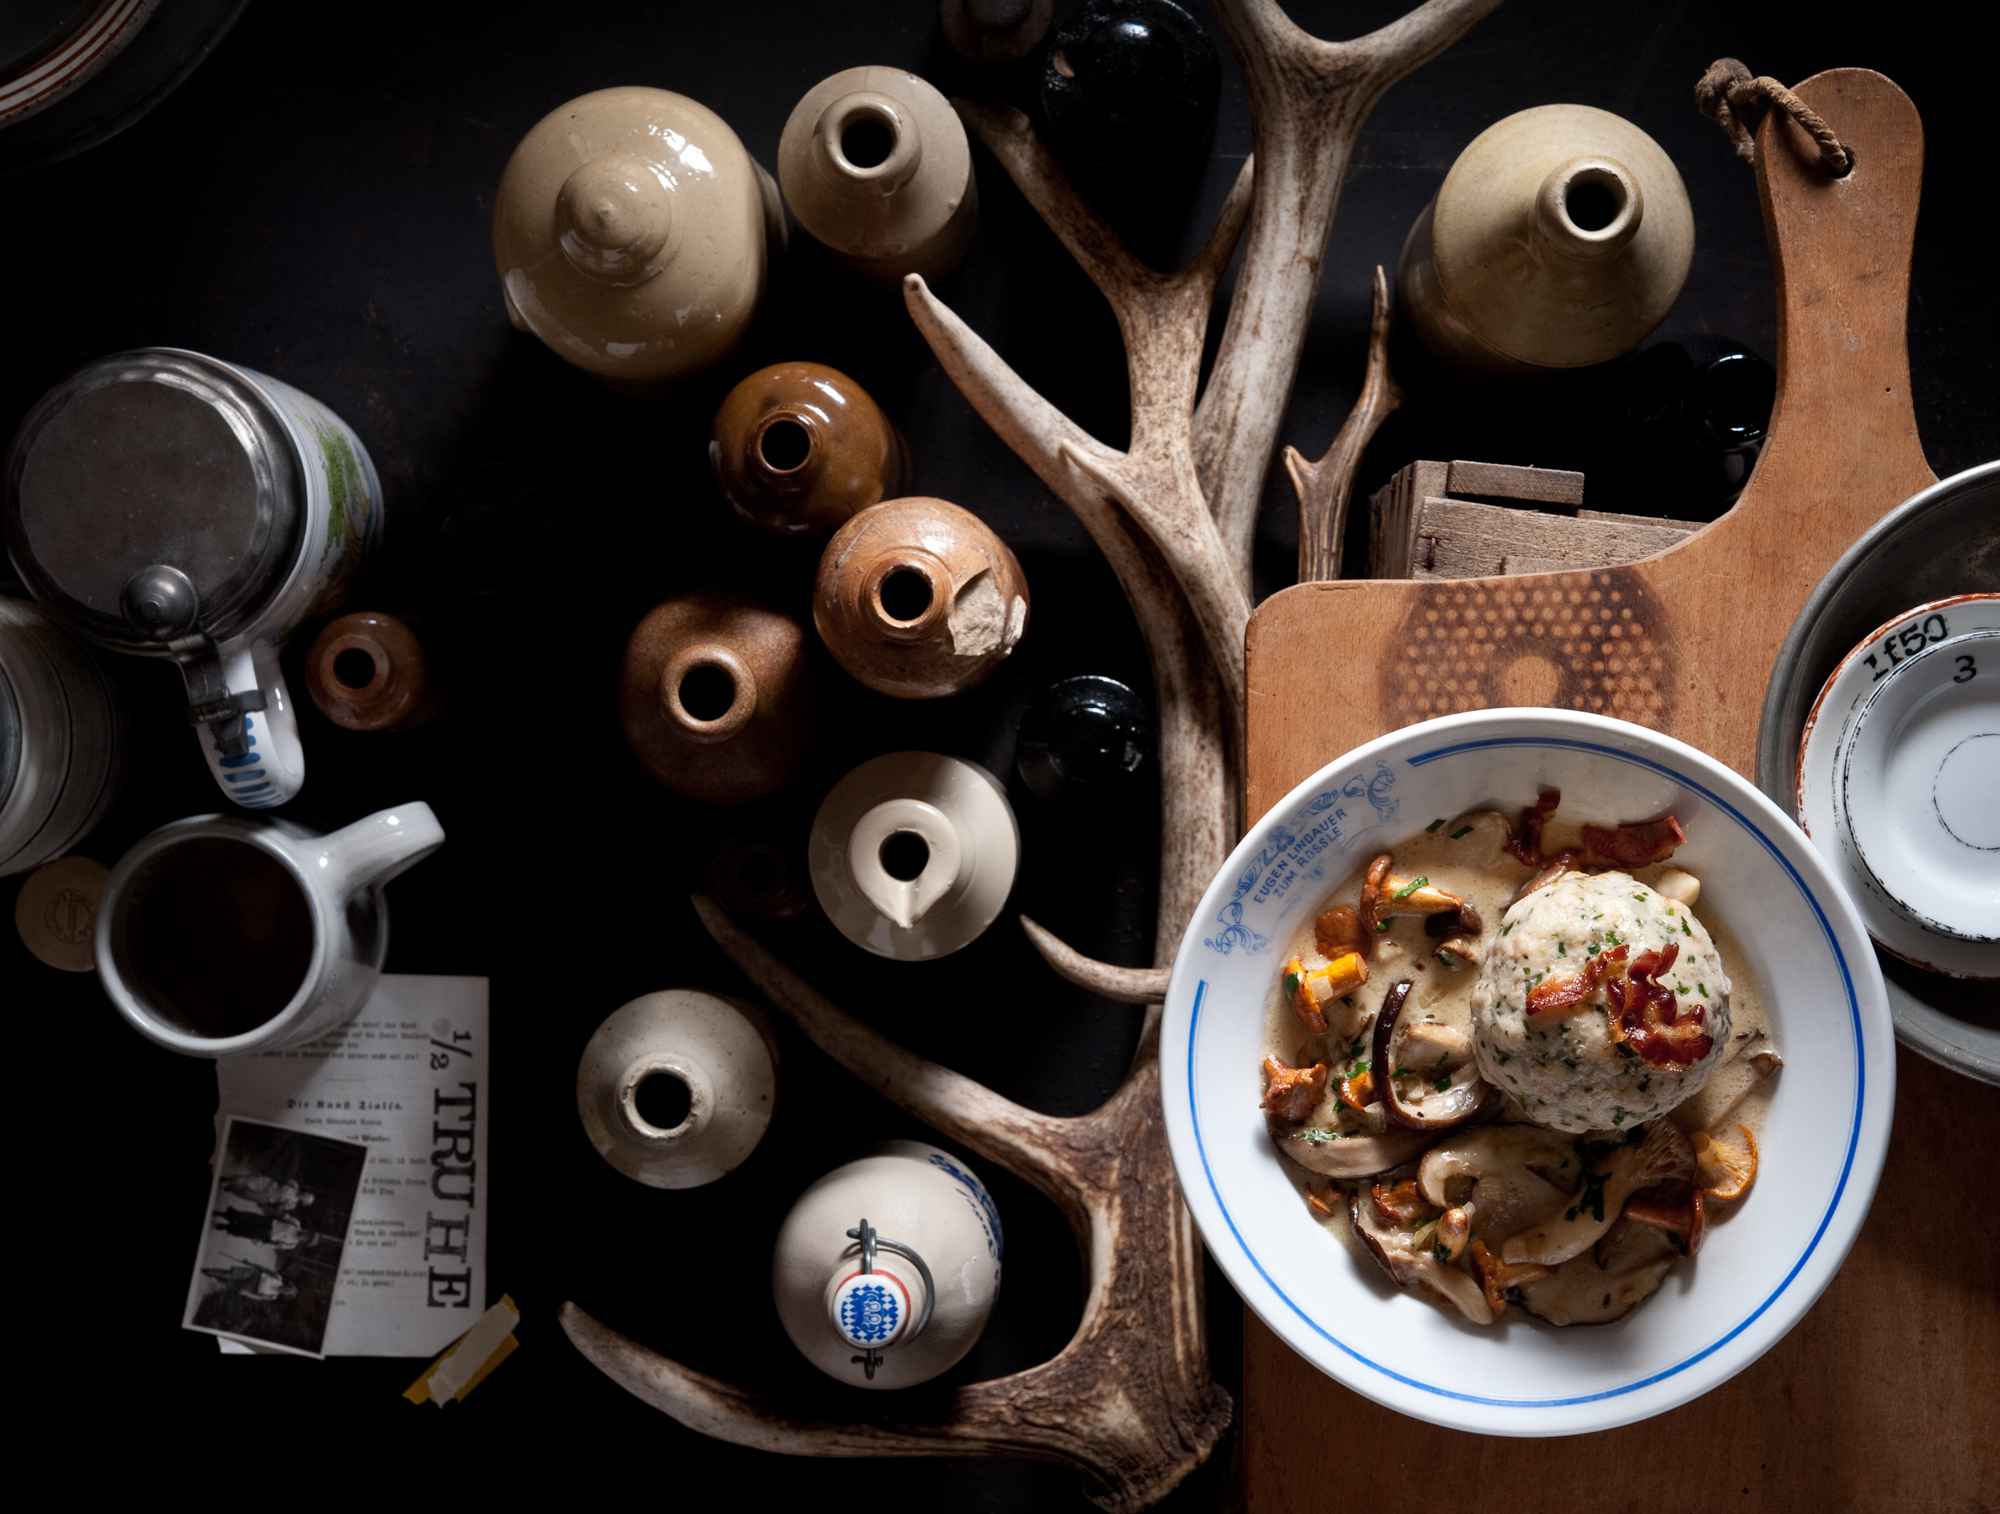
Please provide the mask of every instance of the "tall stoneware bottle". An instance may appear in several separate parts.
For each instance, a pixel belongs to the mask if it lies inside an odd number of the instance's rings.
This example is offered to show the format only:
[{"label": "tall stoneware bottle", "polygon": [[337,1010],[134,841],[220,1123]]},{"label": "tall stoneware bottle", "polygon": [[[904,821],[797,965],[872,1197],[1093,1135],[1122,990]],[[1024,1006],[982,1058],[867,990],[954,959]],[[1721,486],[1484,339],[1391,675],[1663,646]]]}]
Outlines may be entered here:
[{"label": "tall stoneware bottle", "polygon": [[1513,375],[1601,364],[1634,350],[1659,324],[1679,294],[1691,264],[1694,229],[1686,188],[1670,158],[1646,133],[1617,115],[1587,106],[1558,104],[1518,112],[1485,129],[1462,153],[1406,240],[1398,275],[1399,294],[1424,342],[1446,360],[1470,369]]},{"label": "tall stoneware bottle", "polygon": [[748,325],[765,287],[771,254],[784,240],[784,220],[775,185],[720,116],[686,96],[654,88],[619,87],[579,96],[551,112],[524,136],[503,173],[494,207],[493,246],[508,317],[571,363],[608,378],[643,382],[677,378],[708,366],[733,348]]},{"label": "tall stoneware bottle", "polygon": [[796,775],[811,741],[805,631],[799,622],[781,612],[730,596],[700,592],[667,601],[648,614],[631,633],[621,671],[620,714],[627,740],[642,763],[662,782],[687,797],[718,803],[742,802],[775,791]]},{"label": "tall stoneware bottle", "polygon": [[999,1214],[977,1175],[951,1155],[923,1143],[900,1140],[825,1175],[803,1193],[781,1227],[773,1259],[773,1291],[783,1327],[802,1353],[827,1375],[859,1387],[902,1388],[927,1381],[949,1369],[971,1349],[985,1327],[999,1288],[1003,1245]]},{"label": "tall stoneware bottle", "polygon": [[777,534],[827,536],[860,511],[898,493],[908,464],[902,437],[867,392],[849,376],[823,364],[787,361],[761,369],[739,382],[725,398],[713,423],[710,460],[725,498],[747,519]]},{"label": "tall stoneware bottle", "polygon": [[976,219],[976,188],[967,133],[947,100],[932,85],[900,68],[866,66],[840,71],[813,88],[792,111],[781,136],[777,167],[785,199],[805,230],[854,269],[870,277],[892,282],[912,272],[934,280],[958,266],[970,244]]},{"label": "tall stoneware bottle", "polygon": [[882,693],[909,699],[940,698],[985,680],[1009,656],[1025,631],[1029,605],[1026,580],[1014,554],[975,514],[941,499],[914,496],[883,502],[854,516],[834,534],[822,554],[814,589],[814,622],[827,649],[854,678]]}]

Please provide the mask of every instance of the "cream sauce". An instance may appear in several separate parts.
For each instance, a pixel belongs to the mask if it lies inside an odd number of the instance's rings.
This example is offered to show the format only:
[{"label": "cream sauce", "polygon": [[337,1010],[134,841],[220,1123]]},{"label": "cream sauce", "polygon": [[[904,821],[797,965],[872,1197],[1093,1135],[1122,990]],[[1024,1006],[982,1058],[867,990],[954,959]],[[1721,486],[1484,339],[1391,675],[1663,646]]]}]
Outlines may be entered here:
[{"label": "cream sauce", "polygon": [[[1413,984],[1403,1027],[1429,1019],[1471,1036],[1471,991],[1479,970],[1477,960],[1452,968],[1441,962],[1423,916],[1392,916],[1368,963],[1369,978],[1348,998],[1325,1005],[1329,1031],[1314,1035],[1303,1026],[1284,989],[1283,962],[1317,956],[1315,916],[1341,903],[1358,904],[1366,864],[1329,893],[1286,946],[1267,999],[1262,1053],[1298,1067],[1324,1060],[1333,1068],[1327,1093],[1301,1128],[1332,1127],[1362,1135],[1367,1125],[1337,1100],[1340,1079],[1371,1059],[1370,1041],[1377,1013],[1392,984],[1407,977]],[[1483,923],[1482,944],[1491,939],[1515,891],[1532,873],[1504,849],[1512,821],[1497,811],[1470,811],[1391,847],[1396,875],[1427,878],[1432,886],[1457,896],[1475,908]],[[1715,945],[1731,980],[1732,1052],[1711,1078],[1712,1085],[1743,1072],[1732,1065],[1740,1054],[1755,1047],[1772,1047],[1765,1001],[1733,932],[1712,917],[1699,898],[1693,908]],[[1287,1160],[1284,1167],[1302,1196],[1315,1191],[1334,1213],[1310,1212],[1373,1272],[1377,1265],[1352,1230],[1340,1181],[1315,1175]],[[1739,1122],[1759,1134],[1775,1080],[1761,1077],[1719,1122],[1731,1132]],[[1580,843],[1581,823],[1552,818],[1544,830],[1543,849],[1546,855]],[[1703,1098],[1698,1094],[1667,1117],[1691,1132],[1702,1127]],[[1626,871],[1651,887],[1676,864],[1669,862]],[[1712,1206],[1709,1225],[1724,1225],[1742,1203]],[[1510,1097],[1504,1119],[1526,1119]]]}]

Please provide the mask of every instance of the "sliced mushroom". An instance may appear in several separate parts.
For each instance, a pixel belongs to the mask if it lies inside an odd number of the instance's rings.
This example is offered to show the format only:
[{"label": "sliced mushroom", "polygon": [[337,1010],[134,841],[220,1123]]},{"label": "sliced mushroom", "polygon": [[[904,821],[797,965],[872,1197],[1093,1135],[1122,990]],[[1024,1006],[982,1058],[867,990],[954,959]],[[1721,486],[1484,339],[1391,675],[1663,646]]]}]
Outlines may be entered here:
[{"label": "sliced mushroom", "polygon": [[1603,1324],[1622,1318],[1656,1292],[1674,1265],[1678,1255],[1665,1232],[1640,1224],[1621,1220],[1596,1245],[1540,1278],[1519,1285],[1517,1296],[1525,1310],[1557,1326]]},{"label": "sliced mushroom", "polygon": [[1374,1176],[1412,1161],[1421,1155],[1430,1138],[1422,1133],[1399,1131],[1383,1134],[1340,1130],[1334,1127],[1314,1127],[1290,1131],[1274,1128],[1272,1133],[1283,1155],[1301,1168],[1326,1177],[1346,1179]]},{"label": "sliced mushroom", "polygon": [[1331,1072],[1329,1063],[1316,1062],[1305,1068],[1296,1068],[1268,1055],[1263,1064],[1265,1088],[1262,1107],[1276,1117],[1296,1123],[1308,1118],[1325,1092]]},{"label": "sliced mushroom", "polygon": [[1465,1205],[1447,1208],[1437,1221],[1435,1243],[1445,1251],[1448,1260],[1455,1261],[1461,1256],[1470,1238],[1474,1206],[1469,1200]]},{"label": "sliced mushroom", "polygon": [[1666,1182],[1691,1180],[1695,1174],[1694,1152],[1687,1136],[1669,1120],[1656,1120],[1646,1127],[1637,1142],[1619,1145],[1584,1175],[1583,1184],[1560,1215],[1506,1239],[1501,1248],[1502,1259],[1510,1263],[1528,1262],[1557,1267],[1589,1249],[1615,1224],[1633,1194]]},{"label": "sliced mushroom", "polygon": [[1694,1182],[1679,1182],[1636,1194],[1626,1203],[1622,1218],[1650,1226],[1667,1234],[1682,1254],[1691,1256],[1698,1250],[1705,1236],[1706,1210],[1703,1190]]},{"label": "sliced mushroom", "polygon": [[1390,1278],[1400,1286],[1430,1293],[1452,1305],[1469,1321],[1482,1325],[1491,1324],[1495,1316],[1479,1284],[1466,1272],[1437,1258],[1435,1238],[1419,1240],[1420,1230],[1390,1225],[1359,1192],[1350,1192],[1349,1207],[1351,1226]]},{"label": "sliced mushroom", "polygon": [[1573,1137],[1527,1123],[1481,1126],[1449,1135],[1421,1159],[1418,1184],[1427,1201],[1443,1209],[1464,1203],[1473,1209],[1480,1232],[1505,1237],[1555,1215],[1576,1188],[1581,1166]]},{"label": "sliced mushroom", "polygon": [[1427,875],[1407,879],[1393,872],[1393,856],[1383,852],[1372,859],[1364,876],[1358,920],[1365,934],[1378,935],[1385,930],[1388,919],[1399,916],[1430,916],[1459,913],[1466,908],[1465,901],[1453,894],[1430,885]]},{"label": "sliced mushroom", "polygon": [[1518,887],[1510,898],[1508,909],[1530,895],[1553,884],[1570,871],[1576,870],[1579,856],[1576,852],[1566,850],[1545,862],[1525,881]]},{"label": "sliced mushroom", "polygon": [[1405,1227],[1414,1227],[1435,1218],[1434,1206],[1427,1205],[1414,1177],[1404,1177],[1392,1183],[1376,1182],[1369,1187],[1369,1198],[1383,1222]]},{"label": "sliced mushroom", "polygon": [[1701,883],[1694,875],[1678,868],[1669,868],[1661,873],[1653,885],[1655,891],[1669,901],[1690,909],[1696,905],[1701,891]]},{"label": "sliced mushroom", "polygon": [[[1458,1073],[1448,1073],[1442,1087],[1433,1088],[1433,1097],[1421,1097],[1413,1103],[1403,1097],[1394,1073],[1403,1069],[1405,1060],[1398,1056],[1397,1029],[1413,985],[1406,979],[1391,986],[1377,1015],[1373,1038],[1372,1067],[1384,1110],[1391,1124],[1413,1130],[1440,1131],[1464,1124],[1485,1108],[1494,1090],[1475,1071],[1469,1081],[1462,1080]],[[1449,1028],[1428,1023],[1410,1030],[1409,1035],[1443,1033]],[[1446,1072],[1441,1060],[1435,1071]],[[1433,1067],[1427,1063],[1423,1071],[1433,1073]]]}]

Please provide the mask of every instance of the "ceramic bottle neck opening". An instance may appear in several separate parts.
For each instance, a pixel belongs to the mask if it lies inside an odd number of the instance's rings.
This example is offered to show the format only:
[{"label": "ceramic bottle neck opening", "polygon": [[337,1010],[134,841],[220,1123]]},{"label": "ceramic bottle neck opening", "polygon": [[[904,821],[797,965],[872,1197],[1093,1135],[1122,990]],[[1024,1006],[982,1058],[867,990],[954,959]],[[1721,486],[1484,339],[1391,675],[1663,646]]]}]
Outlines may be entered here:
[{"label": "ceramic bottle neck opening", "polygon": [[759,423],[749,445],[749,469],[768,492],[780,493],[803,491],[819,473],[823,456],[821,430],[818,420],[807,409],[788,407],[775,410]]},{"label": "ceramic bottle neck opening", "polygon": [[855,886],[886,919],[903,930],[913,929],[932,909],[951,896],[969,872],[973,857],[972,841],[941,808],[919,798],[901,797],[885,800],[862,815],[848,837],[848,864]]},{"label": "ceramic bottle neck opening", "polygon": [[886,197],[902,187],[915,175],[922,160],[922,142],[915,122],[904,106],[889,96],[872,91],[857,91],[833,101],[821,115],[816,134],[821,158],[835,176]]},{"label": "ceramic bottle neck opening", "polygon": [[1538,228],[1546,242],[1563,255],[1585,260],[1614,255],[1632,242],[1643,219],[1643,198],[1637,181],[1622,165],[1604,157],[1583,157],[1561,164],[1546,177],[1537,193],[1535,213]]},{"label": "ceramic bottle neck opening", "polygon": [[686,1141],[706,1125],[714,1109],[714,1095],[702,1070],[672,1057],[648,1057],[634,1062],[625,1071],[618,1084],[617,1112],[620,1122],[635,1138],[658,1147]]},{"label": "ceramic bottle neck opening", "polygon": [[657,274],[672,255],[674,224],[672,183],[660,166],[634,154],[610,154],[585,162],[571,173],[558,192],[556,211],[559,245],[570,264],[587,277],[609,284],[627,286],[641,283]]},{"label": "ceramic bottle neck opening", "polygon": [[660,696],[663,713],[670,723],[698,742],[723,742],[740,732],[749,722],[757,704],[757,685],[749,667],[727,646],[712,643],[691,645],[668,661],[661,673]]},{"label": "ceramic bottle neck opening", "polygon": [[933,636],[949,616],[954,598],[950,571],[942,560],[920,548],[907,548],[885,554],[871,566],[861,585],[862,612],[877,634],[886,640],[903,643],[921,642]]}]

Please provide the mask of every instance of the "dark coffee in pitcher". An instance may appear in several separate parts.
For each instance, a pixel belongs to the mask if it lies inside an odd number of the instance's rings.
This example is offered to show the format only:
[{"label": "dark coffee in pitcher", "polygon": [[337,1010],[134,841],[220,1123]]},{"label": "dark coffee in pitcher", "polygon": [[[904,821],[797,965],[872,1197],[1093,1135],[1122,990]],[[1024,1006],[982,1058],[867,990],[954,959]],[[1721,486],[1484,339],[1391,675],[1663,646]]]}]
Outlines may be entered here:
[{"label": "dark coffee in pitcher", "polygon": [[120,905],[112,924],[118,959],[127,984],[163,1022],[207,1039],[233,1037],[252,1031],[281,1013],[305,981],[313,957],[314,927],[310,903],[287,865],[259,846],[202,836],[177,845],[149,860]]}]

